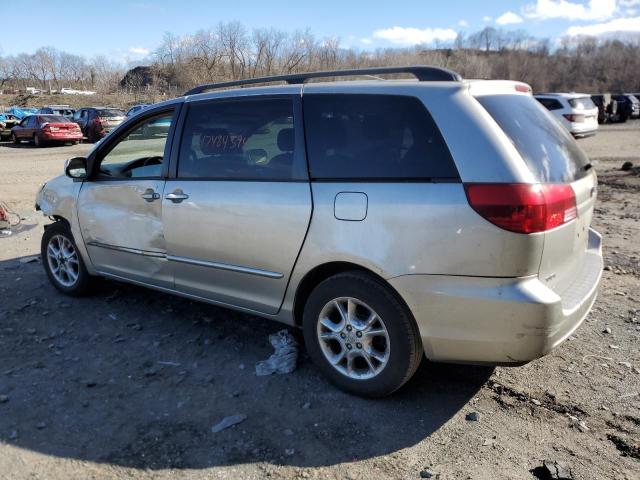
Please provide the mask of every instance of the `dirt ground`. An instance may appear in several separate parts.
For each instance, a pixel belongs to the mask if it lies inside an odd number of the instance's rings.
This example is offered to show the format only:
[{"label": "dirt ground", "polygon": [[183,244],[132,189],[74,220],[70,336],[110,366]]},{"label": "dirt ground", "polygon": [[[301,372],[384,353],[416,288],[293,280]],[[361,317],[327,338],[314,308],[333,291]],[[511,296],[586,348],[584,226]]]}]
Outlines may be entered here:
[{"label": "dirt ground", "polygon": [[[640,121],[602,128],[596,137],[580,141],[598,170],[600,185],[594,225],[604,236],[606,269],[600,295],[591,314],[575,335],[547,357],[518,368],[495,368],[441,365],[424,362],[411,382],[391,398],[373,401],[348,396],[329,385],[302,350],[297,370],[289,375],[256,377],[254,364],[272,353],[267,337],[283,327],[273,322],[131,286],[105,282],[96,296],[83,299],[65,298],[51,287],[39,262],[24,263],[38,252],[44,218],[33,210],[34,195],[40,183],[61,172],[64,159],[88,151],[87,145],[41,149],[0,144],[0,197],[24,218],[13,236],[0,237],[0,479],[113,479],[298,478],[361,479],[380,478],[505,479],[545,478],[541,468],[543,460],[567,462],[575,479],[639,479],[640,470],[640,170],[619,171],[624,161],[640,164]],[[234,413],[246,415],[246,421],[216,434],[211,427]],[[480,415],[477,422],[465,419],[472,411]]]}]

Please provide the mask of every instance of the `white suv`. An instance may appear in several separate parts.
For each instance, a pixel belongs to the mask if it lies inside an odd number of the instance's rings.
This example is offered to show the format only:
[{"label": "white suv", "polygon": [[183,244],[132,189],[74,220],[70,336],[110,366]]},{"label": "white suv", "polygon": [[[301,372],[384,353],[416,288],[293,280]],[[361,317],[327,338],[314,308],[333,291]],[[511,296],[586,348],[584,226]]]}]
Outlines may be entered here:
[{"label": "white suv", "polygon": [[598,109],[589,96],[585,94],[573,93],[546,93],[535,95],[535,98],[553,114],[554,114],[567,130],[576,138],[591,136],[596,134],[598,127]]}]

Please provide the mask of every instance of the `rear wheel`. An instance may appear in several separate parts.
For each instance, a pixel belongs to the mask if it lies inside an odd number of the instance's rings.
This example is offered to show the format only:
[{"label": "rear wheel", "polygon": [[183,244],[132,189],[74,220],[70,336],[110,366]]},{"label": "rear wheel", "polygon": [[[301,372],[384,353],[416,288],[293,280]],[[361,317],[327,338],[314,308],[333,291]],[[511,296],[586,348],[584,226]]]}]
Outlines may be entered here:
[{"label": "rear wheel", "polygon": [[33,140],[35,147],[42,147],[45,145],[37,134],[34,134]]},{"label": "rear wheel", "polygon": [[21,142],[19,138],[17,137],[15,133],[12,133],[12,140],[14,144],[20,144]]},{"label": "rear wheel", "polygon": [[88,274],[69,227],[64,222],[56,222],[48,227],[44,232],[41,243],[41,256],[44,268],[51,282],[59,291],[72,296],[81,296],[89,293],[94,279]]},{"label": "rear wheel", "polygon": [[312,292],[305,306],[303,321],[305,343],[310,356],[328,378],[341,389],[357,395],[375,397],[389,395],[408,381],[417,369],[423,354],[422,345],[416,324],[408,309],[391,289],[373,276],[365,273],[354,271],[336,275],[320,283]]}]

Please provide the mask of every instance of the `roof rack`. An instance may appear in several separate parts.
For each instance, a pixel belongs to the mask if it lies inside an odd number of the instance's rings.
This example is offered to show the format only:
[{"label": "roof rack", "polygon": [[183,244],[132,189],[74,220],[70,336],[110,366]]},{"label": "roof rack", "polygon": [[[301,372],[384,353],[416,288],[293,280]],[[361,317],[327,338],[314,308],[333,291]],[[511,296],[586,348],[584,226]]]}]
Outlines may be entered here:
[{"label": "roof rack", "polygon": [[413,75],[420,81],[461,81],[462,77],[457,73],[451,70],[445,68],[433,66],[405,66],[403,67],[377,67],[358,69],[321,71],[304,73],[253,78],[216,83],[202,84],[186,92],[184,96],[197,94],[214,89],[255,84],[277,82],[283,81],[289,84],[302,84],[307,80],[314,78],[352,76],[361,76],[385,74],[408,73]]}]

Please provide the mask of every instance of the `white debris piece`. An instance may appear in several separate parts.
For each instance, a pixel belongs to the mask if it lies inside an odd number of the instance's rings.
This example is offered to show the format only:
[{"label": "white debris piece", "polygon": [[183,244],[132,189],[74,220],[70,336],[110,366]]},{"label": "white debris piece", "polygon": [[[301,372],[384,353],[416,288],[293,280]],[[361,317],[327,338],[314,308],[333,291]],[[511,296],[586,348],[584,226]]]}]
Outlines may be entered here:
[{"label": "white debris piece", "polygon": [[269,340],[275,351],[267,360],[261,361],[256,364],[256,376],[262,376],[270,375],[274,373],[283,374],[291,373],[295,370],[298,356],[298,346],[296,340],[287,329],[279,331],[275,334],[269,336]]}]

